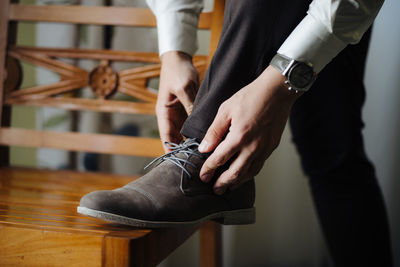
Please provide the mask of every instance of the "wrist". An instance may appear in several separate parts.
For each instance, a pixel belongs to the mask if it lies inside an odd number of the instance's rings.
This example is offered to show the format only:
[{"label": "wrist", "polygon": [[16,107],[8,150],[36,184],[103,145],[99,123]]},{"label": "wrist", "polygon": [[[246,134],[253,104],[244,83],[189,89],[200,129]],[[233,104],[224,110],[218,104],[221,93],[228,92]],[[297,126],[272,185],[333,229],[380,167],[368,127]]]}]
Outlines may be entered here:
[{"label": "wrist", "polygon": [[259,77],[260,80],[274,96],[279,97],[283,101],[293,103],[305,92],[297,92],[294,90],[289,90],[289,86],[286,82],[286,77],[278,70],[274,66],[269,65],[265,70]]},{"label": "wrist", "polygon": [[160,58],[160,59],[162,63],[174,61],[183,61],[192,63],[192,57],[188,54],[184,52],[178,51],[170,51],[163,53]]}]

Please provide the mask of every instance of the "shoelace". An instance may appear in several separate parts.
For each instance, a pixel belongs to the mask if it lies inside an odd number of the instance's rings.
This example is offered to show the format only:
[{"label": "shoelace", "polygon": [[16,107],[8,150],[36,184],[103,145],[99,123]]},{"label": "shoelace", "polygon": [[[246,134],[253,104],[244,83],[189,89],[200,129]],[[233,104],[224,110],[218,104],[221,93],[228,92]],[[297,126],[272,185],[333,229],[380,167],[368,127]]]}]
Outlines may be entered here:
[{"label": "shoelace", "polygon": [[[199,145],[200,144],[194,140],[196,139],[187,139],[184,143],[178,144],[170,142],[164,142],[165,145],[170,149],[172,149],[172,151],[165,154],[161,156],[156,158],[144,167],[145,170],[156,162],[160,161],[160,163],[166,160],[171,162],[180,168],[191,178],[191,174],[187,171],[185,167],[185,163],[193,167],[197,167],[192,163],[188,160],[188,159],[190,155],[195,155],[199,157],[201,157],[201,155],[197,152],[195,150]],[[186,154],[186,159],[180,158],[174,155],[180,152]]]}]

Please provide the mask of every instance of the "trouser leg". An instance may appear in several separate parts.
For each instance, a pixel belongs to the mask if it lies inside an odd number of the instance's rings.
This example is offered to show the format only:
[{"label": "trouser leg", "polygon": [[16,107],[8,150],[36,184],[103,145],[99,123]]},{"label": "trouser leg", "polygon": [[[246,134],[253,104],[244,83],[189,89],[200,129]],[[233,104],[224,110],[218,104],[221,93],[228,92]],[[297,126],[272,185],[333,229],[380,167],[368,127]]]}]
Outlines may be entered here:
[{"label": "trouser leg", "polygon": [[361,132],[363,127],[361,109],[364,101],[365,91],[363,83],[363,73],[370,32],[369,31],[358,45],[348,47],[325,68],[319,75],[318,79],[311,89],[298,100],[292,108],[290,122],[294,141],[301,156],[303,168],[308,176],[315,207],[333,259],[336,266],[392,266],[392,261],[387,217],[382,195],[375,176],[374,168],[366,156]]}]

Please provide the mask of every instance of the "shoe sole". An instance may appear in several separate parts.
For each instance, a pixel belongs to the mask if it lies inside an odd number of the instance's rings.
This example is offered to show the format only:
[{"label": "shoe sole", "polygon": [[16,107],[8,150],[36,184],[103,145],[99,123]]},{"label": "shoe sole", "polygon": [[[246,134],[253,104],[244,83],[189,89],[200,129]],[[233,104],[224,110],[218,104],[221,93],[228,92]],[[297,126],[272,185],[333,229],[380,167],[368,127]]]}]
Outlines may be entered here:
[{"label": "shoe sole", "polygon": [[224,211],[208,215],[197,220],[191,221],[178,222],[164,221],[153,221],[141,220],[127,217],[110,213],[79,206],[77,209],[78,213],[92,217],[116,223],[132,226],[144,228],[168,228],[186,226],[197,225],[209,220],[213,220],[221,224],[226,225],[232,225],[255,224],[255,208],[243,209],[228,211]]}]

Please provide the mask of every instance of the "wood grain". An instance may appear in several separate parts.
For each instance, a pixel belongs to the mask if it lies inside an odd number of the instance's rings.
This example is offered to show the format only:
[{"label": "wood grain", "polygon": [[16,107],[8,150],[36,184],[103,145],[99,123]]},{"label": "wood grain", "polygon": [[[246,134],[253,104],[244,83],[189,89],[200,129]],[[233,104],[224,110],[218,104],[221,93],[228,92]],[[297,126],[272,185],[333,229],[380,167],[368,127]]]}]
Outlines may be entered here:
[{"label": "wood grain", "polygon": [[[195,227],[157,230],[141,229],[107,223],[101,220],[80,215],[75,211],[81,196],[93,190],[111,189],[122,186],[134,178],[127,176],[66,171],[57,171],[17,168],[0,168],[0,266],[75,266],[154,266],[160,262],[173,250],[187,239],[197,228]],[[77,189],[77,195],[70,196],[71,188]],[[58,188],[57,193],[52,190]]]},{"label": "wood grain", "polygon": [[0,266],[48,266],[49,262],[54,266],[101,266],[102,245],[103,239],[101,236],[97,236],[81,234],[70,234],[66,239],[66,233],[48,230],[44,231],[33,229],[8,226],[3,225],[0,220],[0,250],[2,254],[0,258]]},{"label": "wood grain", "polygon": [[[40,21],[66,23],[83,24],[92,24],[105,25],[124,26],[147,27],[156,27],[156,20],[151,10],[144,8],[122,7],[85,6],[64,6],[60,5],[54,6],[18,5],[16,4],[12,4],[8,16],[9,20],[26,21]],[[210,29],[211,13],[203,13],[200,15],[199,26],[200,29]]]}]

